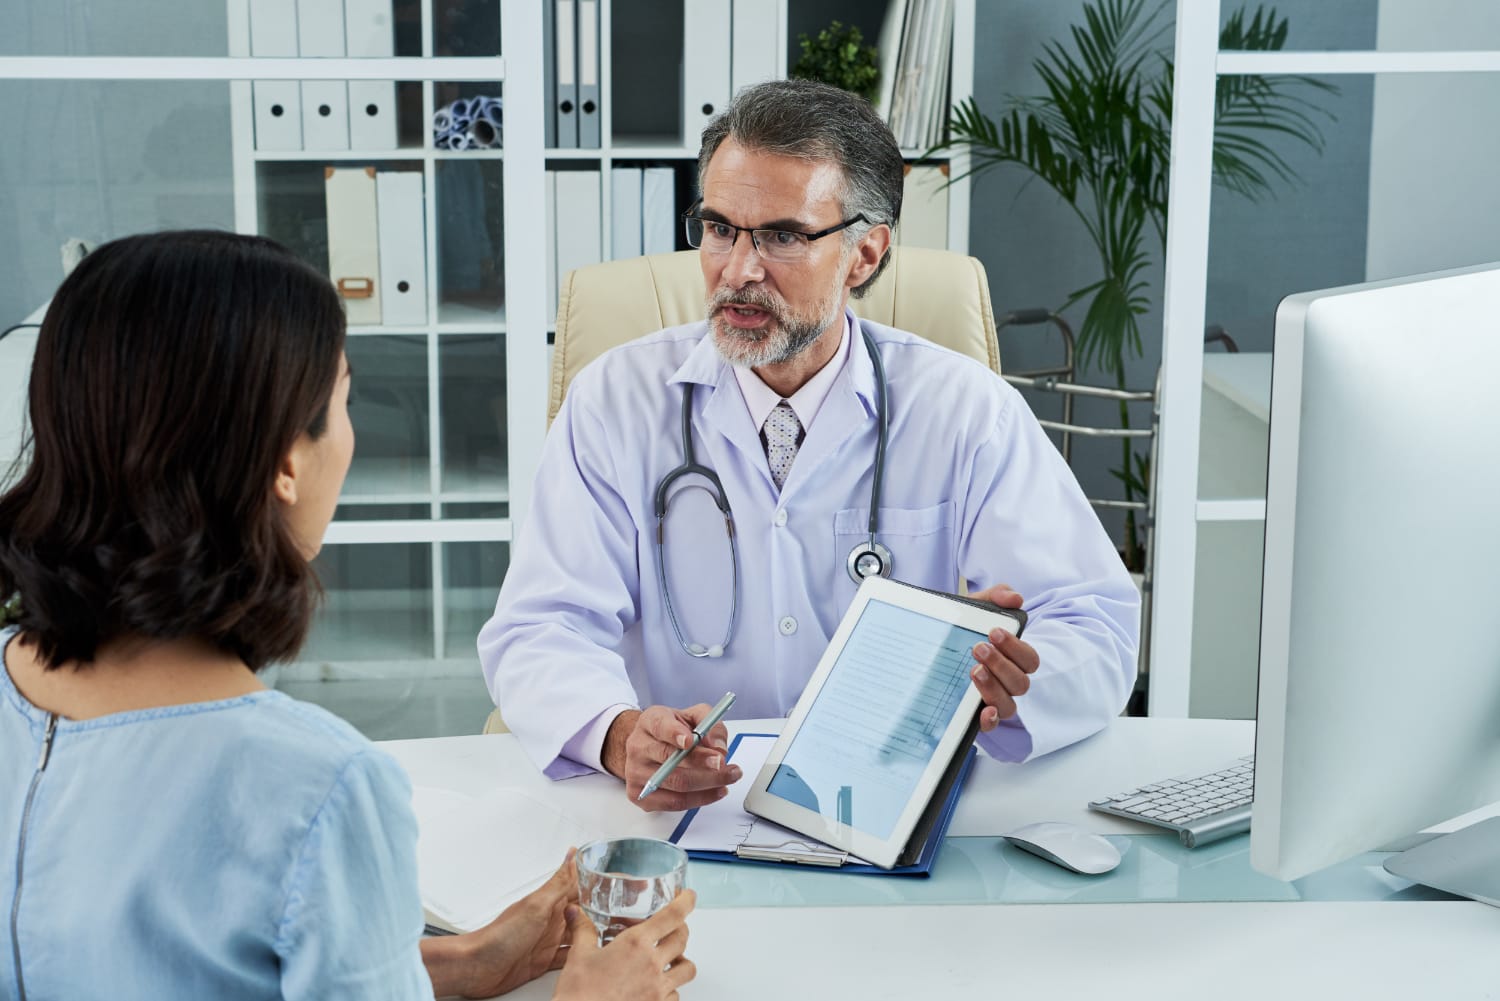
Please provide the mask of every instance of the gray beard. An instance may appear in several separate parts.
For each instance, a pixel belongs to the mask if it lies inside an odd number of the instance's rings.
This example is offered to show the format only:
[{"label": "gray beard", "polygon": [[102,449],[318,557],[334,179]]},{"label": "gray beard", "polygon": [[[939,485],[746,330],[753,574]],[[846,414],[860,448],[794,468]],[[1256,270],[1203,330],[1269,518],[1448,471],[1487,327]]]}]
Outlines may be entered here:
[{"label": "gray beard", "polygon": [[[758,288],[749,287],[740,290],[720,289],[707,301],[707,311],[716,349],[724,360],[737,367],[751,369],[787,362],[802,353],[838,318],[840,301],[839,288],[833,289],[827,299],[816,306],[811,317],[793,315],[782,300]],[[767,312],[772,320],[770,331],[762,334],[745,331],[733,327],[723,320],[721,310],[732,304],[754,306]]]}]

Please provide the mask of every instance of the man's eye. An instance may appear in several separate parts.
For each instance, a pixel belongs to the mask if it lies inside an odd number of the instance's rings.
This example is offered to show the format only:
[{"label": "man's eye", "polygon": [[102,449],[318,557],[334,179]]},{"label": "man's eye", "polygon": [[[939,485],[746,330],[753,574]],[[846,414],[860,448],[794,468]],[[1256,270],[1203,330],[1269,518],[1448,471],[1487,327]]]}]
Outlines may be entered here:
[{"label": "man's eye", "polygon": [[709,222],[705,224],[706,226],[706,231],[715,238],[726,239],[732,238],[734,231],[734,227],[721,223]]},{"label": "man's eye", "polygon": [[800,243],[803,238],[802,234],[786,231],[771,231],[772,241],[777,245],[783,247],[791,247]]}]

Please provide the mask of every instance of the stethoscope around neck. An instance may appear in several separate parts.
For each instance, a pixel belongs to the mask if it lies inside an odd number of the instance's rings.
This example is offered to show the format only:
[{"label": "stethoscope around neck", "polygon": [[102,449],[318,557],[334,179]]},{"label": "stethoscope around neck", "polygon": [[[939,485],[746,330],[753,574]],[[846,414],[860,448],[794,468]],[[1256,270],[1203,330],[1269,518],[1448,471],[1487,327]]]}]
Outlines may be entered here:
[{"label": "stethoscope around neck", "polygon": [[[685,383],[681,411],[681,427],[684,461],[661,479],[655,488],[654,505],[656,520],[656,563],[663,599],[675,637],[685,652],[696,658],[717,658],[722,656],[734,632],[738,609],[739,570],[731,509],[720,479],[712,469],[696,461],[691,427],[693,383]],[[732,565],[732,585],[729,621],[722,641],[710,647],[688,641],[684,635],[671,600],[664,556],[664,522],[667,510],[669,489],[678,479],[691,475],[702,476],[712,487],[695,486],[710,493],[724,518]],[[871,335],[862,329],[863,341],[875,370],[877,395],[877,443],[874,461],[867,538],[850,550],[845,569],[856,584],[872,576],[891,577],[894,559],[889,549],[876,541],[879,505],[888,432],[887,383],[882,360]]]}]

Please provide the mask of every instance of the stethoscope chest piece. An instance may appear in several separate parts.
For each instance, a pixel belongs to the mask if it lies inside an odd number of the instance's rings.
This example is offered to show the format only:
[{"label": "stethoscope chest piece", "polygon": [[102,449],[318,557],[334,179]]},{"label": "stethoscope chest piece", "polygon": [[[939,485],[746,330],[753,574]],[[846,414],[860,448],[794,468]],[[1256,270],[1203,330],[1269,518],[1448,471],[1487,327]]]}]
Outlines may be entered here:
[{"label": "stethoscope chest piece", "polygon": [[857,585],[869,577],[878,576],[890,578],[893,568],[893,558],[889,549],[878,542],[866,541],[854,547],[848,555],[847,568],[849,576]]}]

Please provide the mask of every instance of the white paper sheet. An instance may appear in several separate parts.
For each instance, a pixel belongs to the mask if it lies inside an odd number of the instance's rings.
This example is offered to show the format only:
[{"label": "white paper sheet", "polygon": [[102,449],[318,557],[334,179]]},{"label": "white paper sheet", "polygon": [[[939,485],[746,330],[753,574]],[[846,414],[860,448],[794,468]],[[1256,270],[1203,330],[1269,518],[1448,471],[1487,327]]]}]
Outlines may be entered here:
[{"label": "white paper sheet", "polygon": [[512,903],[541,885],[561,864],[568,848],[591,840],[590,833],[546,803],[514,789],[499,789],[481,798],[434,787],[415,786],[412,801],[419,825],[418,852],[419,883],[424,908],[441,922],[461,931],[474,930],[488,923]]},{"label": "white paper sheet", "polygon": [[[746,812],[743,803],[752,782],[763,766],[777,738],[771,735],[747,734],[741,736],[730,759],[742,769],[743,777],[724,799],[699,809],[677,843],[684,850],[711,851],[732,853],[739,847],[776,849],[787,854],[804,851],[810,854],[846,854],[812,838]],[[860,863],[859,859],[847,855],[849,862]]]}]

